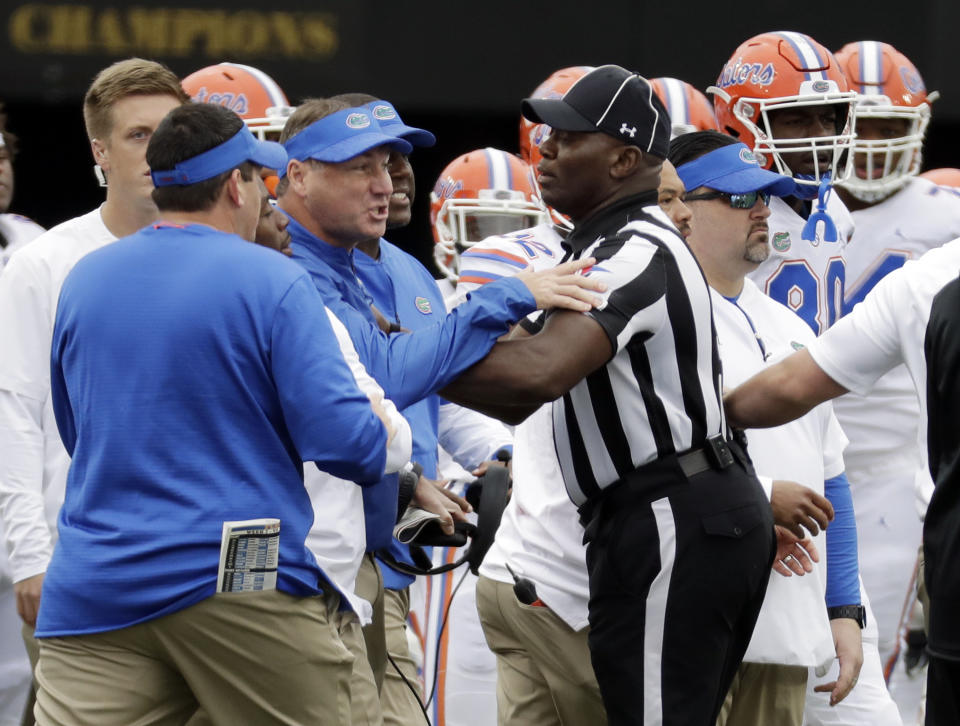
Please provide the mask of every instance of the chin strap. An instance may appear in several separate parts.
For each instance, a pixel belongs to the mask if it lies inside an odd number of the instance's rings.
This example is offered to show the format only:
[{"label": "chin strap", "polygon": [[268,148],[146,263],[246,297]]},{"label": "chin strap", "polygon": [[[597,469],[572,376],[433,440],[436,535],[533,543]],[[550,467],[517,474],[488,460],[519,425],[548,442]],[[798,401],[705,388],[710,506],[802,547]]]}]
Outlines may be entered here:
[{"label": "chin strap", "polygon": [[809,216],[802,231],[801,238],[805,241],[816,241],[818,224],[823,222],[823,240],[827,242],[837,242],[838,234],[836,225],[826,210],[826,203],[832,191],[830,176],[826,174],[822,179],[818,188],[816,209]]},{"label": "chin strap", "polygon": [[[416,564],[412,565],[397,561],[387,550],[377,551],[377,557],[397,571],[416,576],[443,574],[468,562],[471,572],[477,575],[482,560],[492,544],[508,499],[510,484],[509,472],[505,466],[492,466],[470,486],[480,488],[479,506],[475,507],[477,514],[477,525],[464,522],[455,522],[455,532],[451,535],[445,535],[436,522],[432,522],[421,530],[411,543],[411,554]],[[454,562],[434,567],[420,546],[436,546],[459,547],[465,545],[468,537],[471,541],[464,554]]]}]

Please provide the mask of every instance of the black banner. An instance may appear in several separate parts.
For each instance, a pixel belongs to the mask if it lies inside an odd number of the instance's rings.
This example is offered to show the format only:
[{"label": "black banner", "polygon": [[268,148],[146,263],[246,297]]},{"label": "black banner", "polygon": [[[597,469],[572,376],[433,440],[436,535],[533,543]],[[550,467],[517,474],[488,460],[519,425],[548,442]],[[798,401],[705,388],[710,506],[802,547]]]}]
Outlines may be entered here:
[{"label": "black banner", "polygon": [[960,4],[953,0],[923,0],[905,5],[894,0],[744,4],[739,6],[701,0],[673,3],[609,0],[587,3],[499,0],[471,4],[461,1],[418,0],[402,3],[383,0],[273,0],[267,3],[171,0],[154,4],[99,0],[59,2],[7,0],[0,9],[0,100],[56,103],[79,100],[96,71],[114,60],[135,55],[161,60],[183,77],[203,66],[226,60],[255,65],[274,77],[294,102],[304,97],[359,90],[386,96],[403,108],[429,112],[517,110],[518,101],[553,70],[568,65],[618,63],[651,77],[667,75],[688,80],[702,89],[713,82],[732,51],[746,38],[762,31],[788,29],[808,33],[834,51],[849,41],[870,39],[891,42],[917,64],[930,89],[940,90],[943,97],[934,108],[935,119],[960,118],[960,84],[952,54],[954,30],[960,26]]}]

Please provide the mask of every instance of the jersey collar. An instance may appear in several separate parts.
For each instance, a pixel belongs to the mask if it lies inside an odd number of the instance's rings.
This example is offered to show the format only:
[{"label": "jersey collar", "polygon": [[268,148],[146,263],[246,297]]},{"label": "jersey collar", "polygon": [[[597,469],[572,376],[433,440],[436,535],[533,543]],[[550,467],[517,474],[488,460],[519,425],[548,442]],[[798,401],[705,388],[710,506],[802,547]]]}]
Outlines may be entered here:
[{"label": "jersey collar", "polygon": [[642,216],[644,207],[657,204],[658,196],[658,190],[649,190],[644,192],[626,197],[602,208],[582,222],[576,225],[568,237],[563,241],[563,245],[575,252],[579,252],[587,248],[600,237],[617,231],[629,222]]}]

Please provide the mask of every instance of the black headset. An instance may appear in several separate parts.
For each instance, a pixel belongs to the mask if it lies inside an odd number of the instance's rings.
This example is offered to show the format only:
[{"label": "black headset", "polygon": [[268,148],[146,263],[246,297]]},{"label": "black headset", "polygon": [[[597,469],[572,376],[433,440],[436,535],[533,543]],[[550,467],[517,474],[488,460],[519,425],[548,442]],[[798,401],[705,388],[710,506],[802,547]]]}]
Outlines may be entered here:
[{"label": "black headset", "polygon": [[[469,485],[471,490],[479,489],[479,499],[475,507],[478,516],[476,525],[466,522],[456,522],[454,534],[444,534],[437,521],[433,521],[424,526],[412,541],[410,550],[415,563],[413,565],[397,561],[387,550],[377,551],[377,557],[391,568],[403,573],[416,576],[423,575],[429,576],[445,573],[467,563],[471,572],[478,574],[481,562],[492,544],[507,503],[511,479],[506,466],[490,466],[486,473]],[[465,546],[469,537],[471,543],[460,558],[453,562],[434,567],[421,546],[460,547]]]}]

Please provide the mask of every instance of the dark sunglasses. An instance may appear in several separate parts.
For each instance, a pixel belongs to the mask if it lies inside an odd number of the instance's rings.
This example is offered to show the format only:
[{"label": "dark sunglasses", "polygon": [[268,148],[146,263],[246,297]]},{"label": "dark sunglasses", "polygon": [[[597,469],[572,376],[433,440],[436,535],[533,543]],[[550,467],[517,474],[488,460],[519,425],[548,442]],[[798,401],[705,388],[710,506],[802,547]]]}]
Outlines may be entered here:
[{"label": "dark sunglasses", "polygon": [[684,198],[684,202],[725,198],[728,202],[731,208],[738,209],[752,209],[759,198],[765,205],[769,205],[771,194],[764,190],[737,194],[715,191],[693,195],[689,195]]}]

